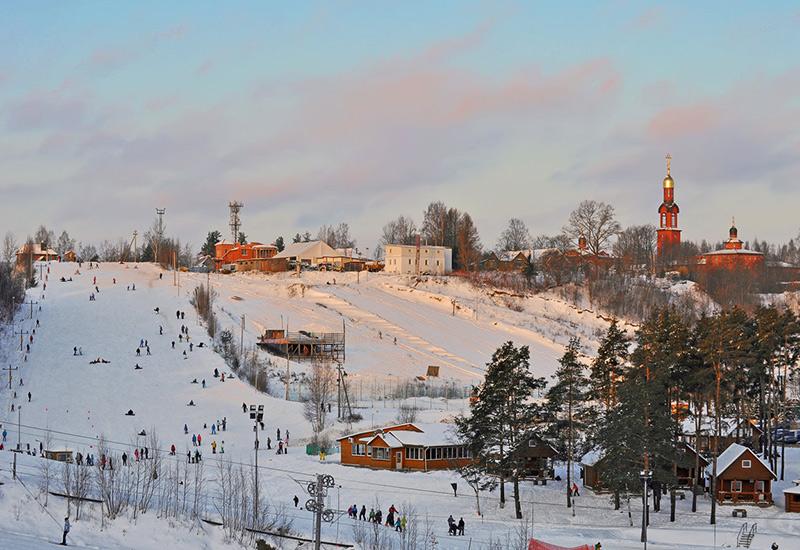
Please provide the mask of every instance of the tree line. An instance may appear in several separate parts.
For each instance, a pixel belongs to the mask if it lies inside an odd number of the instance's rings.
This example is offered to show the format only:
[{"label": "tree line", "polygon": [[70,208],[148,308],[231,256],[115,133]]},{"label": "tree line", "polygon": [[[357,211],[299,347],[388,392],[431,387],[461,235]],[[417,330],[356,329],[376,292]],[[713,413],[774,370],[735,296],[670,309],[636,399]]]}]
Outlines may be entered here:
[{"label": "tree line", "polygon": [[[652,488],[658,510],[662,490],[670,495],[671,522],[674,518],[678,467],[699,469],[699,458],[688,453],[681,439],[686,422],[693,426],[699,439],[702,426],[712,425],[707,437],[713,476],[717,471],[720,436],[733,429],[738,439],[742,422],[753,422],[763,435],[754,451],[762,455],[782,480],[784,475],[783,442],[776,441],[775,430],[796,417],[800,385],[800,319],[790,311],[764,306],[749,314],[737,307],[693,320],[678,313],[673,307],[656,309],[631,337],[613,320],[601,341],[596,358],[584,359],[577,337],[571,340],[550,383],[533,375],[528,348],[507,342],[493,354],[483,382],[475,392],[476,402],[468,414],[457,420],[459,433],[477,459],[471,479],[499,479],[501,503],[505,502],[505,484],[510,481],[518,519],[522,517],[518,486],[524,471],[518,451],[532,434],[546,437],[567,464],[567,507],[571,506],[572,465],[591,449],[603,456],[606,465],[600,472],[602,484],[612,492],[616,509],[620,507],[620,496],[641,488],[640,471],[653,471]],[[697,509],[696,475],[691,482],[693,493],[692,511]],[[710,522],[716,523],[716,499],[712,499]],[[711,494],[716,494],[712,476]]]}]

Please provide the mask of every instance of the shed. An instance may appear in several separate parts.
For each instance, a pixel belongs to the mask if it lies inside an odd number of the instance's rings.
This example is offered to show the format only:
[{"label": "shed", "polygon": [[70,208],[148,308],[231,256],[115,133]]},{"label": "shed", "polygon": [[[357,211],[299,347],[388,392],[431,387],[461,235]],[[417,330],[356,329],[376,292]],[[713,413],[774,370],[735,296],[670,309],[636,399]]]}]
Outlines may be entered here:
[{"label": "shed", "polygon": [[790,513],[800,513],[800,485],[784,489],[783,491],[785,499],[785,512]]},{"label": "shed", "polygon": [[73,463],[73,451],[66,449],[54,449],[50,450],[44,449],[44,454],[45,458],[62,462]]}]

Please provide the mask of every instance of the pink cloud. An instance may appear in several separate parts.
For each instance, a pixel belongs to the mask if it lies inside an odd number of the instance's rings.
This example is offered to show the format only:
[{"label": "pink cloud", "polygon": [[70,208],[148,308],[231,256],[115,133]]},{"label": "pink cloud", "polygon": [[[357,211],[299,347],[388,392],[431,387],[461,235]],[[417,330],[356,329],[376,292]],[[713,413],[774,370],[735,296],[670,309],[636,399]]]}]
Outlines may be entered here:
[{"label": "pink cloud", "polygon": [[689,105],[675,106],[664,109],[653,116],[649,122],[647,131],[652,138],[679,138],[685,136],[702,134],[716,127],[719,122],[720,114],[715,106],[706,103],[699,103]]}]

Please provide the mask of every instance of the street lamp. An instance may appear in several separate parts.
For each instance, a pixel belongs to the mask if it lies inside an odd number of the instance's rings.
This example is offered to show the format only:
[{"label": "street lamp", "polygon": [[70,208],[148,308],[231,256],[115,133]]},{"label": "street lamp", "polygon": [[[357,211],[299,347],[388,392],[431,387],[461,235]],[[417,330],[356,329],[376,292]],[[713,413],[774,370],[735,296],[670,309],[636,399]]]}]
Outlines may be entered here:
[{"label": "street lamp", "polygon": [[642,470],[640,473],[640,478],[642,481],[643,494],[642,499],[643,504],[641,540],[644,550],[647,548],[647,529],[649,517],[649,509],[648,488],[649,482],[652,477],[652,471],[646,470]]}]

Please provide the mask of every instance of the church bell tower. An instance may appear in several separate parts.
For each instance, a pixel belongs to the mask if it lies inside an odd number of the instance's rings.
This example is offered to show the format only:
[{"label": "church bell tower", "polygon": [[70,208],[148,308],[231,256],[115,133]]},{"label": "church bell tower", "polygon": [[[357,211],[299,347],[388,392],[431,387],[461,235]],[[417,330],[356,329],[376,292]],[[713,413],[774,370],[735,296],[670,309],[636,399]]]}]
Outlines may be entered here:
[{"label": "church bell tower", "polygon": [[669,255],[671,250],[676,249],[680,244],[681,232],[678,228],[678,218],[679,210],[678,206],[674,201],[674,181],[671,176],[671,154],[666,155],[666,176],[663,180],[662,184],[663,192],[663,201],[658,210],[660,219],[659,228],[657,231],[657,255],[660,257],[666,254]]}]

